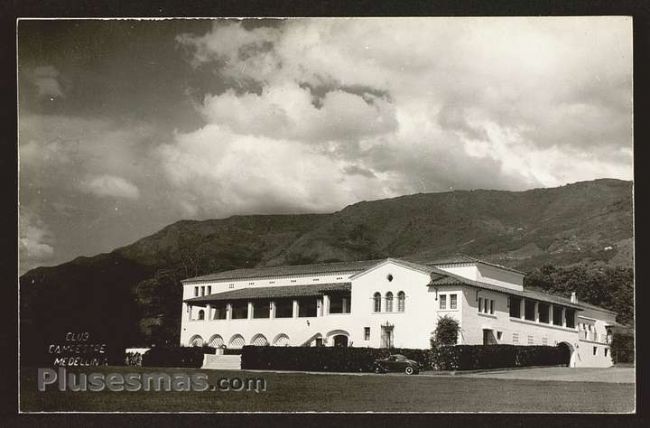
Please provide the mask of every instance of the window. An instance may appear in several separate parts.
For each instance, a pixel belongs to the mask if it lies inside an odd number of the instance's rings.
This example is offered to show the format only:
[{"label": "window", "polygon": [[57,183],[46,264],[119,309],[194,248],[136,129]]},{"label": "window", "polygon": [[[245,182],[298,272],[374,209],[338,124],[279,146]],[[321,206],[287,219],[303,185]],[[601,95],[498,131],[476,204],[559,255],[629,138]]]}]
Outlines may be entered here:
[{"label": "window", "polygon": [[398,309],[397,307],[398,312],[404,312],[405,310],[405,293],[402,291],[400,291],[397,296],[398,301],[397,299]]},{"label": "window", "polygon": [[527,340],[528,345],[532,345],[534,344],[534,340],[533,336],[529,336],[528,335]]},{"label": "window", "polygon": [[279,299],[275,301],[275,318],[292,318],[293,314],[293,299]]},{"label": "window", "polygon": [[604,348],[604,356],[607,357],[608,355],[608,348]]},{"label": "window", "polygon": [[348,313],[350,312],[348,303],[350,295],[349,294],[333,293],[329,296],[330,303],[329,308],[329,313],[332,314]]},{"label": "window", "polygon": [[479,302],[478,309],[479,313],[492,314],[494,314],[494,300],[485,298],[486,299],[480,298],[479,297]]},{"label": "window", "polygon": [[593,354],[594,356],[597,355],[597,348],[595,345],[593,348]]},{"label": "window", "polygon": [[562,324],[562,307],[557,306],[553,306],[553,325],[561,326]]},{"label": "window", "polygon": [[231,304],[232,315],[231,318],[234,319],[246,319],[248,316],[248,303],[245,301],[236,301]]},{"label": "window", "polygon": [[199,296],[199,288],[200,287],[196,286],[194,288],[194,296],[197,297]]},{"label": "window", "polygon": [[500,341],[502,337],[502,333],[501,331],[497,331],[497,340],[499,340]]},{"label": "window", "polygon": [[391,292],[387,292],[386,295],[385,300],[386,298],[386,306],[385,311],[388,312],[392,312],[393,308],[393,293]]},{"label": "window", "polygon": [[298,317],[317,317],[317,302],[316,298],[304,298],[299,300],[299,304]]},{"label": "window", "polygon": [[230,284],[229,285],[229,289],[233,289],[234,288],[234,284],[232,283]]},{"label": "window", "polygon": [[270,300],[260,300],[253,303],[253,318],[270,318]]},{"label": "window", "polygon": [[446,295],[442,294],[444,295],[440,295],[439,305],[439,309],[444,310],[446,309]]},{"label": "window", "polygon": [[198,320],[204,320],[205,318],[205,314],[204,310],[199,310],[198,315]]},{"label": "window", "polygon": [[511,296],[509,299],[509,311],[510,317],[516,318],[520,318],[521,316],[521,299],[516,297]]},{"label": "window", "polygon": [[364,339],[365,341],[369,341],[370,339],[370,327],[364,327]]},{"label": "window", "polygon": [[513,333],[513,344],[518,344],[519,342],[519,337],[518,333]]},{"label": "window", "polygon": [[535,302],[530,300],[525,300],[524,309],[525,309],[524,318],[527,320],[531,321],[535,321]]},{"label": "window", "polygon": [[565,314],[566,323],[566,327],[571,328],[575,328],[575,310],[573,309],[566,309]]},{"label": "window", "polygon": [[451,294],[450,297],[450,309],[457,309],[457,294]]},{"label": "window", "polygon": [[217,320],[226,319],[227,316],[226,311],[226,304],[221,302],[222,303],[216,303],[214,307],[214,315],[213,319]]},{"label": "window", "polygon": [[540,323],[549,323],[549,304],[539,302],[538,307],[539,319]]},{"label": "window", "polygon": [[312,281],[319,281],[319,278],[313,278]]},{"label": "window", "polygon": [[204,296],[205,294],[205,286],[201,286],[201,296]]},{"label": "window", "polygon": [[373,311],[376,312],[380,312],[381,310],[381,294],[378,292],[376,292],[373,297]]},{"label": "window", "polygon": [[211,286],[208,286],[207,289],[207,293],[208,295],[212,294],[211,291]]}]

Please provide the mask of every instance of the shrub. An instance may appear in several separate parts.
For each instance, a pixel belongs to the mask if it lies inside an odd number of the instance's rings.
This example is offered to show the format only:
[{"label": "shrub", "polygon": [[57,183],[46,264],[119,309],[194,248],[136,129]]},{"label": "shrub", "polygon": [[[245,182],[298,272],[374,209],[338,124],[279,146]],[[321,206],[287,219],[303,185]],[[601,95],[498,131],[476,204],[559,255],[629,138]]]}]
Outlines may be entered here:
[{"label": "shrub", "polygon": [[544,346],[489,345],[456,345],[454,346],[440,346],[432,349],[431,354],[432,367],[436,370],[468,370],[515,367],[534,366],[549,366],[566,364],[564,351],[558,347]]},{"label": "shrub", "polygon": [[189,347],[167,346],[165,347],[155,347],[146,352],[142,357],[142,366],[151,367],[182,367],[199,368],[203,364],[203,354],[215,354],[215,348],[206,346],[202,347]]},{"label": "shrub", "polygon": [[634,363],[634,335],[615,333],[612,338],[611,349],[611,353],[612,359],[615,364],[620,363]]},{"label": "shrub", "polygon": [[367,372],[372,371],[375,359],[384,358],[391,354],[401,354],[418,362],[422,367],[430,367],[430,350],[418,349],[401,349],[395,348],[387,349],[340,347],[269,347],[243,346],[241,369],[262,369],[337,372]]},{"label": "shrub", "polygon": [[457,343],[459,331],[459,324],[457,320],[447,315],[439,318],[435,331],[434,330],[431,344],[433,348],[441,345],[454,345]]}]

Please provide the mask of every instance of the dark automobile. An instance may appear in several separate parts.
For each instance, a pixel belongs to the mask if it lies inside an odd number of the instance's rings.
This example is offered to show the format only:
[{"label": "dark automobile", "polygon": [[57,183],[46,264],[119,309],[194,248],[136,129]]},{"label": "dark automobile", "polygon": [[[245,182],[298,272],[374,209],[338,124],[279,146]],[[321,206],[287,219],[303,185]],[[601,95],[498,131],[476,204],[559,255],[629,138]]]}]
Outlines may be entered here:
[{"label": "dark automobile", "polygon": [[394,354],[382,359],[375,360],[373,367],[374,373],[399,372],[403,372],[408,375],[418,374],[420,370],[419,363],[413,360],[411,360],[400,354]]}]

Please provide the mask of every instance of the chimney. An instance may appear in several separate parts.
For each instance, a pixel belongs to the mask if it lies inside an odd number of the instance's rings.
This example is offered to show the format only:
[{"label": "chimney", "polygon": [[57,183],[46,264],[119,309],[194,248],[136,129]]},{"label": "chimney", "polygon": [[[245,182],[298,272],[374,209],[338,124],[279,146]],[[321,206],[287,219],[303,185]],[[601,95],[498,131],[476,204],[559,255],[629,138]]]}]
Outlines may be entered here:
[{"label": "chimney", "polygon": [[577,303],[577,300],[576,293],[574,292],[571,293],[571,297],[570,299],[571,303]]}]

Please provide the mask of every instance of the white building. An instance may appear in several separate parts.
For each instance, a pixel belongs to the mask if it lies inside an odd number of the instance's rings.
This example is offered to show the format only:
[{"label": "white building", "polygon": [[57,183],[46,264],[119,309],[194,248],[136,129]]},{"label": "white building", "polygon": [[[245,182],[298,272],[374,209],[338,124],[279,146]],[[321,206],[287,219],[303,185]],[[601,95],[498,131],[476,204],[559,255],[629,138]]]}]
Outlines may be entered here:
[{"label": "white building", "polygon": [[523,288],[524,273],[464,256],[458,258],[428,263],[413,263],[397,259],[241,269],[228,271],[184,280],[180,343],[185,346],[225,346],[236,349],[244,345],[389,347],[426,349],[430,347],[430,337],[440,316],[448,315],[458,320],[461,328],[458,344],[563,345],[570,351],[570,367],[604,367],[612,365],[609,326],[614,326],[616,313],[570,299]]}]

